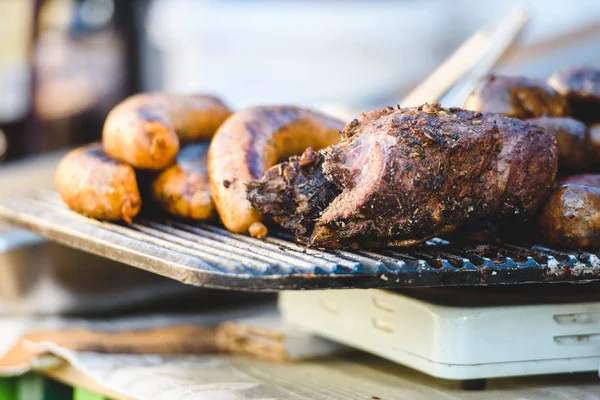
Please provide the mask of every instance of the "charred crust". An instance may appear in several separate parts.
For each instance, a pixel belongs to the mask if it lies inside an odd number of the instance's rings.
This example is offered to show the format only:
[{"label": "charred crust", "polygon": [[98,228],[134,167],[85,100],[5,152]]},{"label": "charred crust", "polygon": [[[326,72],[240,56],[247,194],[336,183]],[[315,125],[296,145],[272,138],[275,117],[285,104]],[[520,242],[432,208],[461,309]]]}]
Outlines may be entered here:
[{"label": "charred crust", "polygon": [[296,156],[292,157],[287,161],[274,166],[267,170],[261,179],[252,181],[247,184],[247,198],[254,208],[263,214],[270,217],[285,228],[290,230],[297,235],[300,241],[307,242],[315,222],[322,211],[339,192],[334,186],[325,179],[321,170],[323,156],[309,147],[301,157]]},{"label": "charred crust", "polygon": [[266,171],[262,178],[248,185],[248,200],[259,211],[293,232],[301,242],[317,247],[349,247],[375,244],[413,245],[477,219],[505,217],[519,219],[527,218],[534,214],[546,198],[556,174],[557,160],[556,140],[552,134],[532,124],[494,114],[469,111],[457,108],[444,108],[437,104],[425,104],[418,107],[394,109],[390,107],[365,113],[342,130],[343,141],[320,152],[309,149],[300,157],[295,157]]}]

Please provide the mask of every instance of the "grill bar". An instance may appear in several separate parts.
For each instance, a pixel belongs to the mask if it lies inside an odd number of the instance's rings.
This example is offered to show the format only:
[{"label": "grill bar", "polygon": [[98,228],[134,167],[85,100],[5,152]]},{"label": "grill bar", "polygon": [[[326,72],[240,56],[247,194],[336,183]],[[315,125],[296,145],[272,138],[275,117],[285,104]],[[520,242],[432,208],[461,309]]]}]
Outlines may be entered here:
[{"label": "grill bar", "polygon": [[358,251],[308,249],[290,240],[289,235],[277,231],[264,240],[234,234],[214,225],[179,221],[162,218],[139,218],[131,225],[100,222],[79,215],[69,210],[55,192],[41,191],[31,195],[4,199],[0,203],[0,218],[31,230],[51,240],[178,280],[193,285],[243,290],[284,290],[334,288],[388,288],[410,286],[494,285],[499,284],[543,282],[585,282],[600,279],[600,260],[596,254],[581,252],[570,253],[537,245],[530,248],[515,245],[464,247],[457,247],[444,240],[434,238],[421,246],[408,249],[392,248],[379,251],[364,250]]}]

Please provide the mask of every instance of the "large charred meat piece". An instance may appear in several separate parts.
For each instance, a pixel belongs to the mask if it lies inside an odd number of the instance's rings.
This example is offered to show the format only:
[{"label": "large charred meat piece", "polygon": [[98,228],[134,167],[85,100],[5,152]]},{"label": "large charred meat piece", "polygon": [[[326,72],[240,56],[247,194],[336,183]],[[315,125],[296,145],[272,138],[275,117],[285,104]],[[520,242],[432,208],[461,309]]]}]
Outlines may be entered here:
[{"label": "large charred meat piece", "polygon": [[352,241],[356,238],[396,241],[398,245],[412,245],[433,236],[450,231],[470,220],[483,217],[528,216],[535,212],[548,195],[554,181],[557,167],[557,148],[555,136],[534,125],[493,114],[484,114],[456,109],[444,109],[438,106],[425,105],[419,108],[402,109],[374,118],[368,115],[364,120],[346,127],[343,133],[345,141],[326,150],[323,170],[327,179],[343,190],[324,211],[314,228],[310,241],[315,245],[334,246]]},{"label": "large charred meat piece", "polygon": [[[557,145],[554,135],[532,124],[494,114],[442,108],[438,105],[426,105],[415,108],[377,110],[346,126],[342,132],[343,142],[323,150],[321,171],[314,167],[312,171],[320,172],[340,193],[324,186],[333,200],[321,210],[311,209],[311,215],[316,216],[311,234],[304,235],[312,245],[323,247],[354,247],[358,245],[392,245],[411,246],[434,236],[449,232],[469,221],[485,217],[515,216],[521,218],[532,215],[546,198],[554,182],[557,168]],[[268,199],[277,199],[289,192],[293,181],[289,180],[277,185],[268,185],[269,173],[282,166],[276,166],[259,181],[249,185],[249,198],[254,207],[269,216],[275,215]],[[288,215],[304,214],[302,210],[292,204]],[[302,229],[311,230],[311,226],[305,224]]]}]

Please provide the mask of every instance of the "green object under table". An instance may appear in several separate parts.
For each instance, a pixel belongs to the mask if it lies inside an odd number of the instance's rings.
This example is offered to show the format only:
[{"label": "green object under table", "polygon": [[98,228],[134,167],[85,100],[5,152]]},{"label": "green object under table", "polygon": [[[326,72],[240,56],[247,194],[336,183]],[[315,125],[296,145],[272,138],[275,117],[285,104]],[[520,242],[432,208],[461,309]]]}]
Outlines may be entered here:
[{"label": "green object under table", "polygon": [[109,400],[104,396],[82,388],[74,388],[52,379],[47,378],[37,374],[31,373],[21,377],[7,378],[0,378],[0,400]]},{"label": "green object under table", "polygon": [[15,400],[68,400],[73,398],[73,390],[72,388],[57,381],[43,377],[37,374],[27,374],[17,379],[16,390],[16,395]]},{"label": "green object under table", "polygon": [[73,400],[108,400],[107,398],[101,395],[82,388],[75,388],[74,391],[73,396]]},{"label": "green object under table", "polygon": [[0,400],[16,400],[16,384],[17,378],[0,378]]}]

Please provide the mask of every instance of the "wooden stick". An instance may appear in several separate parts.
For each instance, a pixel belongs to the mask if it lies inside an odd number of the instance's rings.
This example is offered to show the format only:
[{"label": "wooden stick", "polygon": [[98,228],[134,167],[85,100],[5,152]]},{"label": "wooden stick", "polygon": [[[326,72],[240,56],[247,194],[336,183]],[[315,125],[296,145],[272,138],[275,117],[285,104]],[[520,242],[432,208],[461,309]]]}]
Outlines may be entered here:
[{"label": "wooden stick", "polygon": [[[481,28],[470,37],[443,62],[420,84],[400,102],[400,106],[418,106],[426,102],[432,102],[439,101],[442,96],[447,93],[449,89],[453,92],[459,92],[454,99],[463,96],[462,102],[467,97],[463,92],[468,90],[467,96],[478,80],[490,71],[508,49],[528,22],[528,14],[522,7],[515,7],[494,28],[488,27]],[[359,116],[361,112],[351,107],[337,105],[321,106],[321,110],[343,120],[349,121]],[[468,74],[469,78],[460,88],[452,90],[452,86]],[[453,100],[455,103],[450,105],[462,105]]]},{"label": "wooden stick", "polygon": [[[401,102],[401,106],[417,106],[427,102],[439,101],[442,96],[462,77],[466,74],[467,80],[462,88],[470,92],[476,83],[491,70],[516,39],[529,20],[526,10],[520,7],[515,7],[499,23],[495,29],[485,28],[477,32],[460,47],[445,61],[424,81],[416,88]],[[457,96],[465,96],[461,90]],[[467,88],[470,83],[471,87]]]},{"label": "wooden stick", "polygon": [[511,10],[507,16],[503,19],[491,36],[489,41],[486,45],[480,58],[473,66],[464,77],[461,83],[450,93],[445,97],[443,103],[449,106],[461,106],[479,81],[489,73],[511,46],[525,27],[529,20],[528,12],[520,6]]},{"label": "wooden stick", "polygon": [[[470,37],[431,73],[429,77],[422,82],[405,97],[400,104],[402,107],[409,106],[417,106],[427,102],[436,102],[453,85],[479,60],[492,33],[489,27],[483,27],[477,31]],[[350,121],[360,115],[360,110],[345,105],[335,104],[329,105],[321,105],[317,107],[321,111],[345,121]]]},{"label": "wooden stick", "polygon": [[489,27],[484,27],[477,31],[470,37],[443,62],[423,81],[400,102],[401,107],[418,106],[426,102],[432,102],[437,100],[451,88],[473,65],[480,57],[491,34]]},{"label": "wooden stick", "polygon": [[[529,20],[526,10],[520,7],[515,7],[498,24],[495,29],[485,28],[477,32],[460,47],[399,104],[404,107],[421,105],[426,102],[438,101],[461,77],[467,76],[465,84],[461,86],[462,90],[456,94],[457,99],[463,96],[463,101],[478,81],[484,76],[489,73],[519,35]],[[477,46],[476,50],[470,46]],[[465,89],[469,91],[465,96]],[[483,39],[478,39],[479,34]],[[461,104],[452,104],[460,106]]]},{"label": "wooden stick", "polygon": [[[486,44],[490,39],[492,33],[489,27],[483,27],[477,31],[471,36],[430,74],[431,75],[422,82],[405,97],[400,104],[402,107],[411,106],[417,106],[427,102],[435,102],[471,68],[482,56]],[[344,105],[323,105],[318,108],[326,113],[346,121],[350,121],[360,115],[360,111]]]}]

